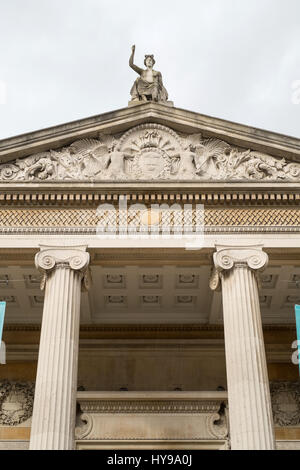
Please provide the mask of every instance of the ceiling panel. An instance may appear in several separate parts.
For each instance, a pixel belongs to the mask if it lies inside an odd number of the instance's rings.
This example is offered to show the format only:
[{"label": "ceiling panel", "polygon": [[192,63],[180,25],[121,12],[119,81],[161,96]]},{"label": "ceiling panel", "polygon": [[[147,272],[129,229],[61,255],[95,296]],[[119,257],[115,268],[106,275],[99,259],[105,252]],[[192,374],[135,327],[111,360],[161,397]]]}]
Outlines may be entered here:
[{"label": "ceiling panel", "polygon": [[[209,289],[208,282],[210,274],[210,266],[184,267],[178,265],[148,266],[131,266],[116,267],[91,266],[92,286],[88,292],[82,293],[81,308],[81,322],[87,324],[116,323],[179,323],[222,324],[222,297],[220,292],[213,292]],[[13,266],[7,267],[2,266],[0,270],[0,299],[7,302],[6,323],[39,323],[42,317],[43,299],[44,294],[39,288],[41,276],[34,268]],[[294,303],[300,303],[300,267],[289,265],[271,266],[260,276],[260,300],[263,323],[294,324]]]}]

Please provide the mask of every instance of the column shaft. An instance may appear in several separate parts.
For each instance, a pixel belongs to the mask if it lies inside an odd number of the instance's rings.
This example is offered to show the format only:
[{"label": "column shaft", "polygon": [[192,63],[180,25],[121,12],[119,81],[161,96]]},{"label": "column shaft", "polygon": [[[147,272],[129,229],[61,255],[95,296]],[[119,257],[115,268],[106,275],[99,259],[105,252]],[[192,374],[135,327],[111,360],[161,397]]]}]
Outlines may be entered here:
[{"label": "column shaft", "polygon": [[225,343],[227,374],[229,397],[229,410],[231,445],[233,449],[274,449],[274,439],[269,387],[260,310],[257,283],[254,272],[246,266],[239,266],[223,274],[222,279]]},{"label": "column shaft", "polygon": [[[87,265],[88,253],[82,253],[76,258],[73,251],[73,259],[78,266],[74,269],[71,262],[62,262],[49,256],[41,260],[40,265],[45,261],[50,264],[51,270],[47,274],[38,363],[30,442],[30,449],[41,450],[53,450],[74,449],[74,443],[77,381],[78,348],[79,338],[81,284],[84,271],[76,269],[81,267],[82,254]],[[52,268],[55,261],[54,270]]]},{"label": "column shaft", "polygon": [[217,251],[214,255],[215,270],[210,283],[212,289],[218,289],[220,278],[222,283],[223,311],[229,412],[231,449],[236,450],[270,450],[275,448],[275,442],[267,366],[257,283],[256,272],[264,269],[268,261],[268,257],[260,245],[256,246],[233,247],[229,246],[217,246]]}]

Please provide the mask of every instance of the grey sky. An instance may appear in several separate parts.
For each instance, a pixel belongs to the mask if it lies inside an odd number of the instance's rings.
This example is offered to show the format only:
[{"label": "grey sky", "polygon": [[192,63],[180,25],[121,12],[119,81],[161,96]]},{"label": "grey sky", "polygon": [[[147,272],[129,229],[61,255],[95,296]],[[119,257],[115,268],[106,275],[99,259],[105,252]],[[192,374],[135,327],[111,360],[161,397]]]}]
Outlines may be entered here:
[{"label": "grey sky", "polygon": [[0,99],[0,139],[11,136],[125,107],[130,97],[128,93],[137,75],[127,66],[132,44],[136,44],[136,63],[142,67],[144,54],[153,53],[156,59],[155,69],[162,71],[164,83],[175,106],[193,111],[290,135],[300,137],[300,105],[292,102],[293,93],[292,84],[298,80],[300,89],[300,0],[294,0],[87,0],[0,0]]}]

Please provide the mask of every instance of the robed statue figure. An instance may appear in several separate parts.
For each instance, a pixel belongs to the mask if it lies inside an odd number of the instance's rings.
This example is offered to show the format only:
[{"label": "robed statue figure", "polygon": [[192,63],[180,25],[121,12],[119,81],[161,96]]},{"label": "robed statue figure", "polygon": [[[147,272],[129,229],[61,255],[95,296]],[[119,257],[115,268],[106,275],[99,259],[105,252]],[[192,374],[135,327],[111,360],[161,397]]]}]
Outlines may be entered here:
[{"label": "robed statue figure", "polygon": [[153,67],[155,63],[154,56],[152,55],[145,55],[144,63],[147,68],[144,70],[133,63],[135,50],[135,44],[132,47],[132,52],[129,60],[129,64],[132,69],[140,75],[135,81],[130,93],[133,101],[145,101],[166,102],[168,99],[168,95],[167,91],[164,87],[162,81],[162,76],[160,72],[153,70]]}]

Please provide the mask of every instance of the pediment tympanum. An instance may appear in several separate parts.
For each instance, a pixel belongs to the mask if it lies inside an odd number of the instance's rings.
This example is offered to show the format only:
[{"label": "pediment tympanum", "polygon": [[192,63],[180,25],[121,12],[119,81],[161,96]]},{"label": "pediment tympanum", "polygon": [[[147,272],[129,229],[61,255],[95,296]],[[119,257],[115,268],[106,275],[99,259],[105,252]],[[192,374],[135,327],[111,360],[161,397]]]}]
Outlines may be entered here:
[{"label": "pediment tympanum", "polygon": [[295,182],[300,181],[300,163],[289,161],[285,158],[276,157],[248,149],[243,149],[216,138],[205,138],[201,133],[191,134],[182,134],[160,124],[150,123],[136,126],[124,133],[115,135],[99,134],[98,139],[84,139],[75,141],[69,146],[36,154],[0,165],[0,182],[55,182],[70,181],[74,182],[131,181],[212,181],[237,182],[242,181]]}]

